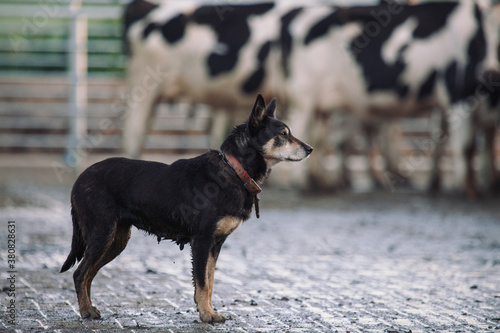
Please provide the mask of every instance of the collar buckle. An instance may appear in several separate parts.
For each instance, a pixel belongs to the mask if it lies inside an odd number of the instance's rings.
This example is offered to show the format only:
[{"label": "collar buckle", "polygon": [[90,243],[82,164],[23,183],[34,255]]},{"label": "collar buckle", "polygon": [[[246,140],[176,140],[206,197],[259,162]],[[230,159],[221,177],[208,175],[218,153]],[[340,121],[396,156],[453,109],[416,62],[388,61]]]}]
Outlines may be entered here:
[{"label": "collar buckle", "polygon": [[244,186],[251,195],[256,195],[262,192],[261,188],[253,178],[251,178],[247,171],[243,167],[236,157],[232,155],[226,155],[221,151],[220,154],[224,161],[232,167],[232,168],[243,182]]}]

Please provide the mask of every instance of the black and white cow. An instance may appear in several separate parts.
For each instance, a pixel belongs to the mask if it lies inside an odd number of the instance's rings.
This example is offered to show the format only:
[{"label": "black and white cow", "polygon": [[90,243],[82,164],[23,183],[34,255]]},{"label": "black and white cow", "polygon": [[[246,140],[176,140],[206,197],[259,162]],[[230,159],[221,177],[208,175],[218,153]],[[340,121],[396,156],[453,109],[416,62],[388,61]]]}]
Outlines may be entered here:
[{"label": "black and white cow", "polygon": [[278,61],[273,53],[279,36],[280,26],[277,11],[278,6],[271,2],[240,5],[211,5],[187,1],[165,2],[160,5],[155,5],[142,0],[136,0],[128,5],[125,14],[125,36],[131,56],[129,64],[128,78],[129,91],[127,97],[127,116],[124,131],[124,147],[127,155],[137,157],[140,153],[151,112],[159,96],[177,102],[181,101],[191,104],[206,104],[216,109],[234,110],[251,107],[258,92],[269,98],[276,95],[271,86],[278,85],[271,80],[280,78],[270,74],[276,66],[271,63]]},{"label": "black and white cow", "polygon": [[[341,109],[349,110],[358,117],[368,122],[378,118],[409,116],[437,107],[444,113],[454,116],[456,105],[475,97],[479,88],[477,76],[488,71],[499,72],[499,45],[500,9],[498,5],[484,11],[473,1],[432,3],[410,6],[390,2],[377,6],[338,8],[298,8],[295,19],[288,25],[288,33],[293,36],[291,46],[285,48],[286,95],[292,124],[297,135],[304,137],[309,130],[315,111],[329,112]],[[472,113],[461,117],[461,128],[471,128],[475,118],[479,115],[476,107]],[[467,144],[464,139],[457,148],[463,166],[470,157],[465,153]],[[313,177],[321,178],[321,172],[315,171],[317,163],[312,163]],[[442,139],[437,139],[436,155],[441,153]],[[435,160],[433,180],[437,179],[437,158]],[[322,144],[320,136],[315,144],[317,153]],[[463,184],[468,176],[460,179]]]},{"label": "black and white cow", "polygon": [[[135,0],[127,8],[125,16],[125,31],[131,54],[129,69],[128,115],[124,131],[124,144],[127,155],[138,157],[153,106],[158,96],[188,103],[202,103],[229,110],[250,106],[256,92],[279,97],[287,103],[290,124],[298,136],[307,137],[309,133],[323,133],[313,121],[315,112],[327,114],[340,109],[348,111],[370,124],[380,119],[413,115],[437,107],[444,113],[455,115],[454,106],[475,96],[478,86],[478,75],[487,71],[498,72],[499,13],[497,6],[483,10],[472,1],[437,3],[408,6],[389,1],[377,6],[336,7],[321,5],[298,6],[284,1],[229,5],[207,4],[192,2],[165,2],[158,6],[141,0]],[[321,154],[312,157],[312,177],[322,179],[317,160]],[[461,165],[467,166],[464,139],[458,148]],[[474,116],[462,117],[462,129],[479,114],[475,107]],[[436,141],[435,156],[439,155],[442,139]],[[434,158],[433,179],[437,179],[437,158]],[[305,169],[292,180],[305,180]],[[317,146],[323,144],[321,135],[317,135]]]}]

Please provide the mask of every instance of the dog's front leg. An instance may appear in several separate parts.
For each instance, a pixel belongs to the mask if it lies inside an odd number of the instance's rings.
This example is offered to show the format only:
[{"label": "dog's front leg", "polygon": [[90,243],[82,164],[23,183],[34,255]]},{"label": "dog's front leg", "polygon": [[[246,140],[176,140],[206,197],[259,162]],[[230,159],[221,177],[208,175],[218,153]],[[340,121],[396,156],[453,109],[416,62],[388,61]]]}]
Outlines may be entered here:
[{"label": "dog's front leg", "polygon": [[208,240],[196,238],[192,241],[193,271],[193,278],[195,289],[194,298],[200,318],[203,322],[214,323],[223,323],[226,319],[224,316],[213,310],[212,299],[212,294],[214,278],[214,272],[217,259],[224,240],[216,242],[212,239]]}]

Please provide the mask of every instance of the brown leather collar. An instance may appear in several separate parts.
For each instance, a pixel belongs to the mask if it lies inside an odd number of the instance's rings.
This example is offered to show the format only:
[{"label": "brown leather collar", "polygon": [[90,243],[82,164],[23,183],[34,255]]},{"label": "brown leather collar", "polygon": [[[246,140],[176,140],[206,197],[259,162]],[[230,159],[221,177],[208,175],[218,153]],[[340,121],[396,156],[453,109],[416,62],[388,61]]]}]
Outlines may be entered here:
[{"label": "brown leather collar", "polygon": [[254,181],[240,163],[237,158],[232,155],[228,154],[227,155],[221,152],[220,153],[223,159],[227,161],[227,162],[233,169],[242,181],[245,187],[250,194],[255,195],[259,194],[262,190],[258,184]]}]

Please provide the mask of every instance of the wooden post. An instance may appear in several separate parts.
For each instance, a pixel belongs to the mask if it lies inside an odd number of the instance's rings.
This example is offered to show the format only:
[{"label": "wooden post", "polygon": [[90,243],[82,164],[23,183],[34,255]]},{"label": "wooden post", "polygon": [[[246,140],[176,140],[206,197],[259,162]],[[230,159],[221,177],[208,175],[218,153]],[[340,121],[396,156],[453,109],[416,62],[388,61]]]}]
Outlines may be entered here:
[{"label": "wooden post", "polygon": [[68,77],[70,85],[69,107],[70,117],[70,126],[69,141],[66,152],[65,161],[68,166],[74,168],[78,171],[86,154],[84,141],[87,135],[87,17],[81,13],[81,0],[72,0],[70,4],[71,22],[70,21],[69,58],[69,66]]}]

